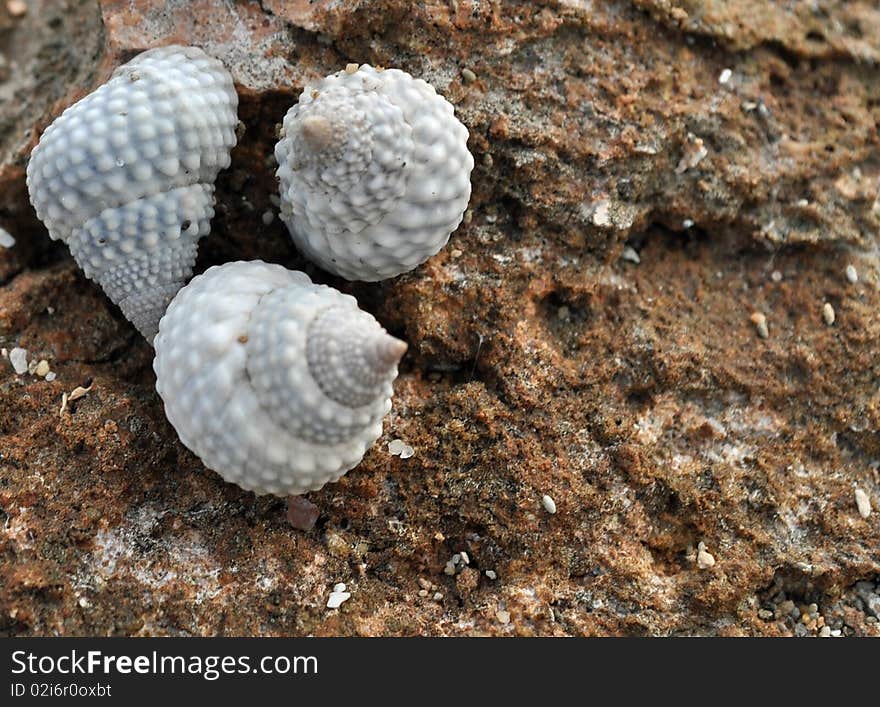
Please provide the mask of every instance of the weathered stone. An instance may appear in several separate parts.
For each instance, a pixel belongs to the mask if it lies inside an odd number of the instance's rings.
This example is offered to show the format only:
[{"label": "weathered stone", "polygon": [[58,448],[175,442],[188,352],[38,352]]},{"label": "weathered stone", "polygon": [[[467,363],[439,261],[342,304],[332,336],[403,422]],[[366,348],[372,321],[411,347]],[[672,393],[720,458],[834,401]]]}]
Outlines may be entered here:
[{"label": "weathered stone", "polygon": [[[13,249],[0,249],[0,345],[50,362],[55,381],[15,373],[0,359],[0,601],[0,632],[7,634],[511,634],[792,634],[814,631],[789,617],[761,618],[761,606],[816,604],[848,634],[879,634],[864,598],[880,572],[880,525],[857,515],[853,485],[877,497],[880,444],[878,241],[879,14],[872,2],[780,3],[636,0],[632,2],[391,0],[237,3],[33,2],[24,18],[0,18],[0,49],[13,63],[0,100],[0,223],[17,239]],[[280,262],[351,293],[393,333],[410,342],[384,434],[356,471],[308,498],[322,510],[319,524],[305,534],[287,525],[284,500],[255,497],[221,481],[179,444],[155,393],[151,350],[34,219],[23,184],[26,159],[41,130],[62,110],[141,49],[174,42],[197,43],[229,65],[240,93],[243,136],[220,180],[213,232],[202,244],[198,268],[239,258]],[[476,159],[470,215],[445,249],[413,273],[377,285],[345,283],[318,271],[295,251],[279,219],[264,221],[276,188],[271,154],[277,125],[305,83],[351,62],[400,67],[427,80],[456,105]],[[327,612],[327,587],[356,579],[357,601]],[[92,389],[59,416],[61,396],[90,380]],[[418,451],[410,460],[389,455],[387,443],[399,437]],[[453,576],[443,573],[449,558],[466,550],[471,565]],[[759,310],[769,321],[769,338],[758,338],[748,316]],[[709,571],[697,566],[699,542],[718,560]],[[419,578],[430,579],[437,602],[418,597]],[[833,328],[816,315],[826,301],[834,306]],[[539,503],[546,493],[560,509],[552,516]],[[844,277],[849,263],[858,269],[857,283]]]}]

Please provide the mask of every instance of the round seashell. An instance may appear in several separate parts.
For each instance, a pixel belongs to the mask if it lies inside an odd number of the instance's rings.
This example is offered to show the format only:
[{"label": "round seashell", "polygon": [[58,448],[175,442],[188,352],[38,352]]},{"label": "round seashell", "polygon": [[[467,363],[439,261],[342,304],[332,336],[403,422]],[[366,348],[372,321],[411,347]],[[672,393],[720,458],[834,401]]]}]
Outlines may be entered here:
[{"label": "round seashell", "polygon": [[299,250],[323,268],[350,280],[377,281],[408,272],[438,252],[461,222],[471,194],[470,175],[475,161],[467,148],[468,130],[455,118],[453,106],[424,81],[397,69],[378,70],[368,65],[348,67],[305,89],[283,120],[282,138],[275,148],[281,197],[281,214]]},{"label": "round seashell", "polygon": [[392,386],[406,344],[388,334],[371,315],[359,309],[354,298],[327,286],[313,284],[305,274],[260,261],[230,263],[210,268],[178,292],[160,323],[154,343],[157,389],[164,402],[166,414],[184,444],[223,478],[257,494],[294,495],[316,490],[356,466],[382,432],[382,420],[391,408]]},{"label": "round seashell", "polygon": [[116,69],[106,83],[70,107],[47,128],[32,153],[27,170],[27,183],[33,207],[53,238],[64,240],[87,277],[96,281],[147,339],[151,340],[168,303],[192,272],[199,239],[209,233],[214,209],[214,182],[219,171],[230,164],[230,151],[236,143],[237,97],[231,77],[221,63],[197,47],[169,46],[146,51]]}]

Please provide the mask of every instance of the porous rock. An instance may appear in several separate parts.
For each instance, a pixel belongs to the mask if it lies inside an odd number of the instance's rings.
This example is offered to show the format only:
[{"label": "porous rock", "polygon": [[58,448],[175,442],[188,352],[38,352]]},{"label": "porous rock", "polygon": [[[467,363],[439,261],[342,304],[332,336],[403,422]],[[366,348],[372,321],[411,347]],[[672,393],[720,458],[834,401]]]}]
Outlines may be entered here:
[{"label": "porous rock", "polygon": [[[857,515],[853,485],[876,497],[880,440],[877,162],[880,81],[876,73],[880,19],[871,1],[827,2],[819,15],[807,4],[635,0],[604,3],[374,0],[366,2],[103,2],[35,3],[24,19],[0,29],[0,48],[17,62],[0,96],[0,223],[17,235],[17,247],[0,253],[0,343],[52,361],[55,382],[0,371],[0,575],[0,631],[7,634],[315,635],[504,634],[790,635],[817,631],[775,607],[815,604],[840,635],[878,635],[859,587],[878,585],[880,524]],[[197,272],[227,260],[260,258],[298,269],[354,295],[392,333],[409,342],[384,435],[357,469],[308,498],[321,508],[321,523],[305,534],[289,528],[282,499],[256,498],[208,472],[177,440],[154,389],[150,349],[35,221],[24,190],[25,159],[38,134],[61,111],[142,48],[171,43],[197,44],[226,63],[236,80],[245,130],[228,171],[220,176],[214,232],[203,241]],[[427,80],[455,105],[476,160],[470,212],[446,249],[410,274],[380,285],[344,283],[314,269],[295,251],[279,219],[265,226],[261,215],[273,208],[275,127],[304,85],[352,62],[398,67]],[[475,568],[492,567],[499,580],[444,575],[446,561],[464,550]],[[327,612],[327,587],[357,573],[357,601]],[[61,394],[92,379],[91,392],[57,416]],[[771,338],[757,339],[748,315],[759,309],[773,322]],[[419,451],[405,462],[386,451],[397,437]],[[699,541],[719,560],[709,572],[695,561]],[[550,517],[535,501],[548,493],[565,512]],[[835,306],[834,328],[815,316],[826,300]],[[618,260],[627,245],[639,254],[639,265]],[[841,275],[850,262],[859,269],[855,285]]]}]

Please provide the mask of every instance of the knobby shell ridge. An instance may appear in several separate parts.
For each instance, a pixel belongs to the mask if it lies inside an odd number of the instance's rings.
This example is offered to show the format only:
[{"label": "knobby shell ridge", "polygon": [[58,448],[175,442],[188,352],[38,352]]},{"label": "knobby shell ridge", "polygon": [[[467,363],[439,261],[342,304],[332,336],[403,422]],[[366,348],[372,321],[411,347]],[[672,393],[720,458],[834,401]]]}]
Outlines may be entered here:
[{"label": "knobby shell ridge", "polygon": [[282,216],[298,249],[323,268],[350,280],[377,281],[410,271],[439,251],[461,222],[470,197],[473,158],[467,148],[468,130],[455,118],[453,106],[424,81],[397,69],[380,70],[365,65],[332,74],[313,86],[308,86],[284,118],[282,137],[276,147]]},{"label": "knobby shell ridge", "polygon": [[258,494],[293,495],[315,490],[339,478],[357,464],[382,431],[382,420],[391,408],[392,385],[406,345],[385,332],[372,316],[358,308],[355,299],[327,286],[313,284],[305,274],[259,261],[229,263],[211,268],[195,278],[175,296],[162,320],[154,342],[157,389],[164,402],[166,414],[184,444],[224,478]]},{"label": "knobby shell ridge", "polygon": [[209,232],[214,209],[214,182],[219,171],[230,164],[230,151],[236,143],[237,99],[231,76],[221,63],[196,47],[169,46],[146,51],[115,70],[108,82],[70,107],[47,128],[32,153],[27,170],[27,183],[33,207],[53,238],[64,240],[87,276],[97,282],[148,340],[152,339],[166,305],[192,272],[199,239]]}]

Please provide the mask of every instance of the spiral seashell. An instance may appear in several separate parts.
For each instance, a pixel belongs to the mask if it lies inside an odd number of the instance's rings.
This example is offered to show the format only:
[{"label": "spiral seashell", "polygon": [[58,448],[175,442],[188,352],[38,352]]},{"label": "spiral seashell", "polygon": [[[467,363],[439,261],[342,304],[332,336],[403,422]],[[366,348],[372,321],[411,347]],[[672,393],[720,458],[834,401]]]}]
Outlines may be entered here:
[{"label": "spiral seashell", "polygon": [[378,281],[410,271],[439,251],[460,223],[470,198],[473,158],[467,148],[468,130],[455,118],[453,106],[424,81],[397,69],[379,70],[368,65],[350,66],[305,89],[283,120],[282,138],[275,148],[281,196],[281,214],[298,248],[323,268],[350,280]]},{"label": "spiral seashell", "polygon": [[214,201],[214,182],[219,171],[230,164],[230,150],[236,144],[237,98],[231,77],[220,62],[196,47],[171,46],[148,50],[116,69],[107,83],[67,109],[45,130],[28,163],[27,181],[31,202],[53,239],[64,240],[88,278],[95,280],[147,339],[151,340],[169,301],[192,273],[199,238],[209,233]]},{"label": "spiral seashell", "polygon": [[389,335],[372,316],[358,308],[355,299],[327,286],[313,284],[305,274],[259,261],[229,263],[211,268],[195,278],[175,296],[160,323],[155,342],[154,371],[167,416],[185,446],[228,481],[260,494],[295,495],[320,488],[356,466],[382,431],[382,420],[391,408],[392,384],[407,344]]}]

